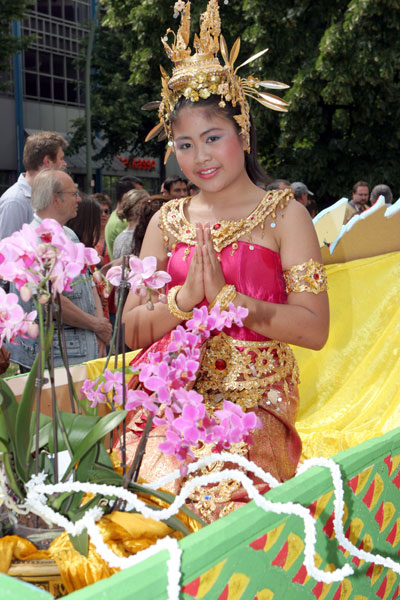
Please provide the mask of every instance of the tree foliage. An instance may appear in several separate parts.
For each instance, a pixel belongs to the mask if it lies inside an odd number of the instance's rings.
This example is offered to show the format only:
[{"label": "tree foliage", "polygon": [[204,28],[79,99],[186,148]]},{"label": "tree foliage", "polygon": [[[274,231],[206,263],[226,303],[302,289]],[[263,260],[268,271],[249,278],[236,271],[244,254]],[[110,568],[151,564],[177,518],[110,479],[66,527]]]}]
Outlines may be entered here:
[{"label": "tree foliage", "polygon": [[[400,4],[398,0],[266,0],[229,0],[229,5],[220,2],[224,36],[230,48],[238,35],[242,41],[240,61],[269,46],[269,53],[242,70],[264,78],[284,81],[292,86],[285,96],[292,103],[286,116],[266,110],[253,101],[251,106],[257,128],[260,159],[272,176],[305,181],[323,203],[348,193],[355,180],[366,179],[372,184],[384,182],[400,192],[400,174],[396,164],[399,136]],[[156,121],[156,113],[143,113],[140,106],[159,97],[160,81],[159,64],[172,71],[160,41],[168,27],[177,29],[179,22],[172,19],[174,0],[102,0],[104,11],[102,28],[97,32],[94,58],[93,127],[104,134],[106,145],[101,154],[110,156],[122,150],[138,150],[154,154],[163,152],[163,145],[156,142],[143,146],[143,138]],[[206,0],[192,0],[192,29],[197,31],[199,14],[204,10]]]},{"label": "tree foliage", "polygon": [[321,37],[317,54],[312,62],[296,73],[292,88],[288,94],[291,104],[290,114],[284,119],[279,146],[279,159],[288,171],[302,177],[323,196],[337,197],[344,193],[349,193],[352,184],[359,179],[365,179],[372,185],[385,182],[391,185],[396,193],[400,192],[400,175],[397,163],[397,155],[400,137],[400,6],[398,1],[388,0],[354,0],[349,3],[344,2],[342,8]]}]

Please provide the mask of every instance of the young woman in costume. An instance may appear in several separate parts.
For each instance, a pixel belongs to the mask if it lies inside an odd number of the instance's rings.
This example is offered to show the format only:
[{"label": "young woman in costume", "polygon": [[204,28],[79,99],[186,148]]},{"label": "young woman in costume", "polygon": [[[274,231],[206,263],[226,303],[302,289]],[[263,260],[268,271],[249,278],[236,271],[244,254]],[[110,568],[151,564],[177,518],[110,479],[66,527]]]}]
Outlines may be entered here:
[{"label": "young woman in costume", "polygon": [[[168,288],[168,305],[156,301],[153,312],[147,310],[143,299],[131,293],[127,300],[123,317],[125,323],[127,344],[133,348],[148,347],[190,318],[194,307],[218,303],[226,309],[230,301],[249,310],[243,327],[234,326],[208,339],[194,389],[203,395],[208,411],[213,412],[226,399],[256,413],[263,425],[254,435],[254,445],[239,444],[231,450],[246,456],[281,481],[294,476],[301,452],[301,441],[294,427],[298,405],[298,370],[289,343],[320,350],[328,336],[329,314],[326,279],[317,238],[308,212],[287,189],[266,192],[255,184],[263,177],[256,158],[255,133],[244,92],[255,79],[240,80],[230,64],[220,67],[215,55],[220,43],[225,62],[227,55],[224,40],[219,38],[217,1],[211,0],[202,18],[199,40],[204,54],[188,58],[186,50],[177,44],[170,47],[164,42],[169,56],[177,65],[170,80],[164,72],[162,103],[159,110],[161,124],[172,143],[179,164],[186,177],[201,189],[196,196],[167,202],[150,222],[141,248],[141,257],[156,255],[159,269],[167,270],[173,278]],[[233,482],[225,482],[197,494],[193,501],[194,508],[208,521],[229,511],[247,498],[244,490]],[[279,99],[262,92],[257,99],[267,105],[275,104]],[[187,2],[182,18],[181,33],[186,29],[189,10]]]}]

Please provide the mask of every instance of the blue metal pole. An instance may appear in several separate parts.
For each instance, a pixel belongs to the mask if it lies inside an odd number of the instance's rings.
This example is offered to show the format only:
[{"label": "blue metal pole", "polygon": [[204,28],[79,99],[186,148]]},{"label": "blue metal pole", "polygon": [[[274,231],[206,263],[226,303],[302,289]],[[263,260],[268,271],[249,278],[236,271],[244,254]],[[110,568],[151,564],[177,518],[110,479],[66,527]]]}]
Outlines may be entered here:
[{"label": "blue metal pole", "polygon": [[91,133],[91,99],[90,86],[91,64],[91,59],[93,48],[95,30],[100,12],[100,4],[92,0],[92,18],[90,24],[88,43],[85,67],[85,107],[86,129],[86,192],[90,194],[93,190],[91,185],[92,181],[92,156]]},{"label": "blue metal pole", "polygon": [[[24,170],[23,163],[23,152],[25,140],[24,133],[23,95],[22,66],[22,52],[17,52],[13,58],[14,82],[15,107],[16,119],[17,154],[17,169],[19,174]],[[21,38],[21,25],[20,21],[14,20],[12,23],[12,31],[14,36]]]}]

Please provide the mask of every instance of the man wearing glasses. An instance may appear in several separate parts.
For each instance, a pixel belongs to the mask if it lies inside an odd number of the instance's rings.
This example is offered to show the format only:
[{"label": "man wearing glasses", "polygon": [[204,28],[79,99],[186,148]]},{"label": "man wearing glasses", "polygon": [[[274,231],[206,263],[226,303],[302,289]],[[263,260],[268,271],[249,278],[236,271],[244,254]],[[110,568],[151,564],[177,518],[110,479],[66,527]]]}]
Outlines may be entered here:
[{"label": "man wearing glasses", "polygon": [[[73,292],[64,292],[61,296],[61,302],[69,364],[79,364],[99,357],[99,345],[102,349],[110,341],[112,330],[110,323],[104,316],[102,306],[95,286],[91,277],[81,275],[76,279],[80,282],[73,286]],[[74,242],[79,242],[75,233],[64,225],[68,220],[76,216],[81,197],[75,183],[68,174],[61,170],[47,169],[42,171],[37,175],[33,184],[31,201],[34,213],[31,225],[36,228],[43,219],[49,218],[55,220],[62,225],[67,236]],[[29,338],[25,339],[20,337],[16,339],[17,345],[8,345],[11,356],[11,360],[19,364],[21,372],[29,371],[38,350],[37,345],[37,340]],[[56,330],[53,339],[55,366],[63,366],[61,356]],[[21,303],[25,310],[29,311],[33,309],[26,303]]]}]

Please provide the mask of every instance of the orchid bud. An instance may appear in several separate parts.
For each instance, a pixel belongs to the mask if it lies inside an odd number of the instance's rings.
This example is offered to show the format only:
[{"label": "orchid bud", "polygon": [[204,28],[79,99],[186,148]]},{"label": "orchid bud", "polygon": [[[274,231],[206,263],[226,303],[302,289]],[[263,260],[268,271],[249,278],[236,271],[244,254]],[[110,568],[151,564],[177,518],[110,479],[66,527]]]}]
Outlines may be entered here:
[{"label": "orchid bud", "polygon": [[103,295],[103,296],[105,299],[109,298],[113,286],[107,281],[105,286],[104,287],[102,291]]},{"label": "orchid bud", "polygon": [[21,298],[23,302],[28,302],[32,297],[32,291],[31,289],[27,284],[23,285],[19,291]]},{"label": "orchid bud", "polygon": [[180,474],[182,478],[186,477],[186,476],[188,472],[188,465],[184,464],[181,464],[180,467]]},{"label": "orchid bud", "polygon": [[99,270],[95,270],[93,274],[93,279],[96,283],[101,284],[103,280],[103,277],[100,271]]},{"label": "orchid bud", "polygon": [[35,322],[33,322],[28,325],[27,332],[30,337],[35,338],[38,336],[39,332],[39,325]]},{"label": "orchid bud", "polygon": [[154,310],[154,305],[152,301],[148,301],[146,304],[146,308],[151,311]]},{"label": "orchid bud", "polygon": [[47,244],[43,243],[42,244],[38,244],[37,248],[37,252],[38,256],[41,256],[47,252],[48,248]]},{"label": "orchid bud", "polygon": [[167,294],[161,293],[159,295],[159,301],[164,304],[166,304],[168,303],[168,299],[166,295]]},{"label": "orchid bud", "polygon": [[39,299],[39,303],[43,305],[47,304],[50,298],[50,294],[48,292],[44,292],[40,295]]}]

